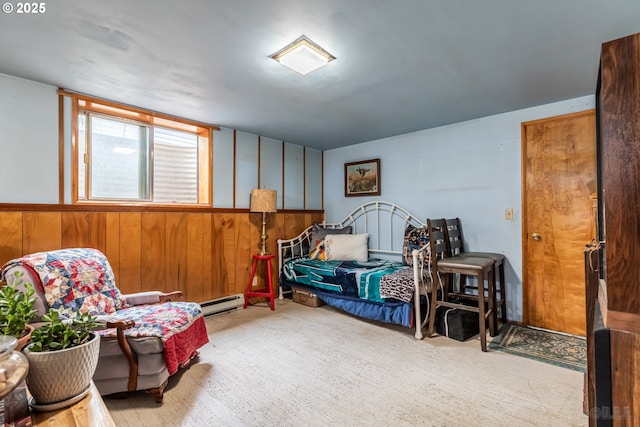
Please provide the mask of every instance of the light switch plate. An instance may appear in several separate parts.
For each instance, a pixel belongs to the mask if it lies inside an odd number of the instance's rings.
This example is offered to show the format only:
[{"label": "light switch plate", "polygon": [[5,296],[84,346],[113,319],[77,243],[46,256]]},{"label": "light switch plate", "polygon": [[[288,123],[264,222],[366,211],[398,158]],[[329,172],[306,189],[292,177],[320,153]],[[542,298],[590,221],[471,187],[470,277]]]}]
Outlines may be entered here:
[{"label": "light switch plate", "polygon": [[505,220],[513,220],[513,214],[514,216],[513,208],[506,208],[505,211]]}]

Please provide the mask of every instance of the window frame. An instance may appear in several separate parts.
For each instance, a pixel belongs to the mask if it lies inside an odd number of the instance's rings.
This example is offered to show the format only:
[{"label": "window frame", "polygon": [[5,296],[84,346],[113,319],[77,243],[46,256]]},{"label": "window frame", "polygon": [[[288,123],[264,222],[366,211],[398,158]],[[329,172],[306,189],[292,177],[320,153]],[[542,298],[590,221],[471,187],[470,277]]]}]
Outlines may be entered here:
[{"label": "window frame", "polygon": [[[218,127],[190,120],[92,97],[71,92],[60,90],[58,96],[71,98],[71,193],[71,203],[79,205],[91,204],[125,206],[211,207],[213,200],[213,136]],[[79,185],[84,185],[85,194],[88,190],[88,170],[83,183],[79,183],[79,144],[84,142],[79,141],[79,116],[86,111],[88,119],[93,114],[104,118],[120,120],[149,127],[152,139],[154,126],[193,133],[197,135],[198,152],[197,203],[177,203],[155,202],[151,200],[121,199],[79,199]],[[150,177],[150,197],[153,197],[153,177]]]},{"label": "window frame", "polygon": [[[85,168],[84,181],[82,184],[79,179],[80,156],[76,154],[76,175],[78,179],[78,201],[81,203],[89,202],[104,203],[122,203],[159,204],[152,200],[153,190],[153,158],[154,142],[153,127],[146,123],[137,121],[130,119],[124,119],[115,116],[80,108],[76,117],[79,117],[85,113],[85,133],[87,138],[92,133],[93,123],[92,118],[96,118],[124,123],[147,128],[148,140],[149,149],[145,152],[147,176],[144,180],[148,181],[147,186],[148,197],[144,198],[119,198],[101,197],[89,198],[88,194],[92,186],[92,155],[89,149],[93,141],[90,144],[88,139],[84,140],[85,148],[84,146]],[[81,183],[84,187],[84,193],[86,198],[80,199],[80,187]],[[77,151],[80,151],[80,146],[83,142],[78,139]],[[77,129],[79,135],[79,125]]]}]

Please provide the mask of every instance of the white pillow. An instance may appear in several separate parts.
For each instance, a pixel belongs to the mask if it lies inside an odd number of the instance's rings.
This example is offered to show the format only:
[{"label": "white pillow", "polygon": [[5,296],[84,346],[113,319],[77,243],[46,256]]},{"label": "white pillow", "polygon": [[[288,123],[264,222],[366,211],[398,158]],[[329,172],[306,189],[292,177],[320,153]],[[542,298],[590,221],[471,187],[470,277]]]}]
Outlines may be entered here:
[{"label": "white pillow", "polygon": [[325,258],[328,262],[330,260],[351,261],[367,261],[368,257],[368,233],[361,234],[327,234],[325,238]]}]

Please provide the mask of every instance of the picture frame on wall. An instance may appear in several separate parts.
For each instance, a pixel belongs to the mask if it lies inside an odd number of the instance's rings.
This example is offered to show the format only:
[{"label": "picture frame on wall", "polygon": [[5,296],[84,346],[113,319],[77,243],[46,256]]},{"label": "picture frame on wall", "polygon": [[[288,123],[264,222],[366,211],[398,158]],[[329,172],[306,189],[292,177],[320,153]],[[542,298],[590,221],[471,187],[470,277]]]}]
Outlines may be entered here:
[{"label": "picture frame on wall", "polygon": [[345,173],[345,197],[362,196],[373,196],[381,194],[380,177],[380,159],[371,159],[362,161],[345,163],[344,167]]}]

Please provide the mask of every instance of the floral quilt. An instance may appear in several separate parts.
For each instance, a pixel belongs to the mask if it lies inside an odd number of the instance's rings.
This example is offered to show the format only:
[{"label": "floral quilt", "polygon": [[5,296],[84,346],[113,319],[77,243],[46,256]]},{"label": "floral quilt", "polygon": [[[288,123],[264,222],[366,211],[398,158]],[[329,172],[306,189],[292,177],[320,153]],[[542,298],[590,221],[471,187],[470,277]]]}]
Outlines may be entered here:
[{"label": "floral quilt", "polygon": [[[34,284],[43,292],[47,305],[63,313],[86,312],[96,315],[110,315],[109,320],[134,320],[135,326],[125,331],[125,335],[132,337],[158,337],[163,341],[165,361],[170,374],[175,373],[180,365],[190,361],[197,349],[209,342],[203,315],[199,304],[186,302],[173,302],[151,305],[129,306],[117,287],[112,269],[105,255],[98,250],[90,248],[74,248],[36,253],[12,260],[0,268],[0,281],[9,267],[20,265],[30,270],[38,281]],[[116,336],[116,329],[108,329],[98,332],[105,337]]]},{"label": "floral quilt", "polygon": [[[135,327],[123,331],[127,337],[158,337],[163,341],[164,349],[164,355],[169,374],[175,373],[180,365],[191,359],[198,348],[209,342],[200,305],[196,303],[184,302],[169,302],[161,304],[136,306],[119,311],[108,319],[112,321],[125,320],[131,320],[135,321]],[[100,331],[101,335],[107,337],[115,337],[117,332],[114,328]]]},{"label": "floral quilt", "polygon": [[98,250],[90,248],[73,248],[31,254],[8,262],[0,270],[0,280],[10,266],[20,265],[31,270],[40,281],[34,284],[44,293],[46,302],[49,307],[66,312],[87,312],[93,315],[108,315],[128,306],[126,301],[115,284],[115,279],[110,265],[104,254]]}]

